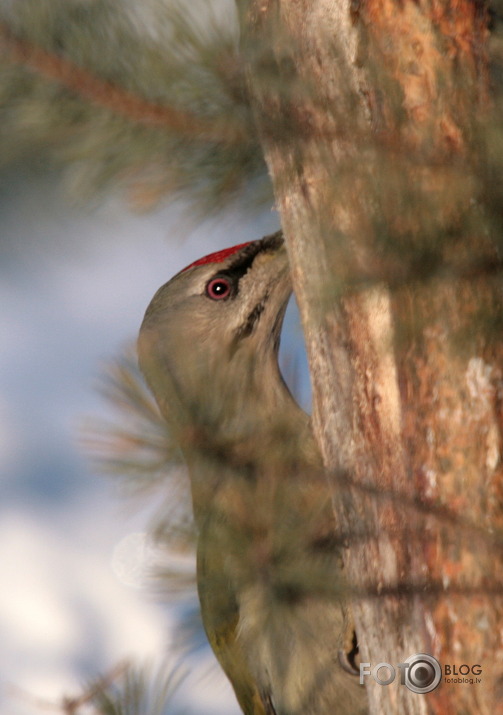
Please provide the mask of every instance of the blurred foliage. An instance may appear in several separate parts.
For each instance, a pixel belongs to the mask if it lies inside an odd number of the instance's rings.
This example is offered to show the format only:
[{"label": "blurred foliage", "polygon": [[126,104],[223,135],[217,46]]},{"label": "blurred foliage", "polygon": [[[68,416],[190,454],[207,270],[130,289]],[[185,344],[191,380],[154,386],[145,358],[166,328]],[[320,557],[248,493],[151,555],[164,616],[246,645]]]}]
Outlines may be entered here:
[{"label": "blurred foliage", "polygon": [[[98,387],[111,413],[110,419],[102,420],[91,419],[85,428],[84,441],[86,447],[92,455],[99,470],[119,479],[118,483],[122,493],[127,497],[135,500],[136,509],[139,501],[155,496],[159,504],[152,519],[150,530],[155,540],[165,548],[168,553],[180,556],[193,555],[195,544],[195,534],[193,522],[189,480],[178,448],[172,439],[165,421],[161,416],[139,370],[134,350],[126,349],[115,361],[109,363],[103,371]],[[172,583],[174,590],[194,589],[194,576],[183,559],[173,561],[168,558],[160,567],[163,575],[160,583]]]},{"label": "blurred foliage", "polygon": [[185,710],[175,706],[172,700],[184,676],[179,667],[175,666],[168,666],[152,676],[150,668],[141,669],[128,664],[118,666],[112,674],[89,684],[80,699],[90,704],[93,709],[93,715],[182,715]]},{"label": "blurred foliage", "polygon": [[[257,141],[237,45],[238,33],[232,4],[225,3],[225,18],[217,3],[201,0],[191,4],[153,0],[137,9],[125,0],[119,3],[108,0],[19,0],[0,4],[0,163],[5,165],[16,160],[36,157],[66,166],[73,195],[83,199],[100,194],[107,188],[126,188],[135,207],[144,209],[167,197],[191,197],[201,212],[216,210],[238,194],[249,181],[269,186],[262,155]],[[270,202],[270,188],[263,189]]]},{"label": "blurred foliage", "polygon": [[181,459],[177,446],[172,443],[165,420],[161,416],[156,404],[139,371],[134,349],[130,348],[114,361],[104,367],[98,387],[99,392],[114,411],[120,415],[120,421],[97,423],[94,429],[95,435],[90,444],[99,463],[107,472],[116,473],[135,478],[129,485],[136,490],[147,489],[164,479],[171,465],[180,463]]},{"label": "blurred foliage", "polygon": [[149,665],[142,667],[136,666],[128,661],[121,661],[107,672],[87,682],[78,694],[69,696],[65,695],[57,702],[43,700],[17,687],[13,688],[13,694],[16,700],[33,706],[33,713],[46,712],[56,712],[62,715],[186,715],[187,709],[175,703],[174,699],[186,675],[179,664],[166,663],[157,668]]}]

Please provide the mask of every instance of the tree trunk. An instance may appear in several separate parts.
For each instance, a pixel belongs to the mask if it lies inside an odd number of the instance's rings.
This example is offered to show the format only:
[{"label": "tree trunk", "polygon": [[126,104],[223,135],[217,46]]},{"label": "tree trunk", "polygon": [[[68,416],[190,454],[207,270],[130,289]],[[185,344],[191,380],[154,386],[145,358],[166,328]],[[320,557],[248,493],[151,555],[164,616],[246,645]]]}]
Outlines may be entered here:
[{"label": "tree trunk", "polygon": [[[502,342],[498,329],[503,324],[498,247],[500,228],[486,201],[488,164],[483,132],[493,128],[489,107],[486,10],[476,0],[367,0],[352,2],[324,0],[242,0],[239,5],[250,92],[288,246],[296,295],[303,322],[313,385],[313,421],[333,487],[336,515],[348,540],[346,559],[362,662],[399,664],[414,653],[430,653],[440,661],[444,674],[437,690],[418,695],[397,681],[385,688],[366,676],[371,713],[503,713],[502,484]],[[452,684],[445,677],[474,677],[471,667],[481,665],[480,682]]]}]

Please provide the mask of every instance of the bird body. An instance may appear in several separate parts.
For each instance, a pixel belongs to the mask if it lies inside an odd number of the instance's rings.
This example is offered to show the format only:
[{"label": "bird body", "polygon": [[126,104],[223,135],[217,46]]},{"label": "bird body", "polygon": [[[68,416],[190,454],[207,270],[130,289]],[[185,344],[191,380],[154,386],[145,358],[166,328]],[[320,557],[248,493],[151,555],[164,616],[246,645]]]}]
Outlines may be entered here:
[{"label": "bird body", "polygon": [[297,406],[280,374],[277,358],[282,321],[291,289],[287,259],[280,232],[203,258],[177,275],[157,292],[146,312],[138,343],[140,367],[183,452],[190,474],[194,515],[198,533],[198,588],[203,622],[211,646],[233,686],[244,715],[333,715],[365,712],[365,694],[358,680],[340,666],[339,651],[350,652],[353,630],[344,605],[345,589],[341,560],[341,544],[336,531],[329,490],[307,415]]}]

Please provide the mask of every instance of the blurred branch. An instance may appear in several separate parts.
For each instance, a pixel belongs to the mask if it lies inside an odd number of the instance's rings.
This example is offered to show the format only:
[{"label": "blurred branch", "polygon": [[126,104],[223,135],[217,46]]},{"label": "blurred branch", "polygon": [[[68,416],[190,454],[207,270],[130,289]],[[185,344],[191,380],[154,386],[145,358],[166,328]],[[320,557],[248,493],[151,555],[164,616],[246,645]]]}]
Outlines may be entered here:
[{"label": "blurred branch", "polygon": [[91,684],[79,696],[63,696],[59,702],[54,702],[39,698],[35,696],[16,685],[11,686],[10,689],[15,696],[21,697],[26,701],[31,703],[38,709],[57,711],[66,715],[77,715],[79,709],[96,698],[105,690],[109,689],[117,679],[124,675],[124,674],[130,666],[127,661],[121,661],[110,671],[97,679]]},{"label": "blurred branch", "polygon": [[59,702],[41,699],[16,686],[12,686],[11,690],[15,696],[34,706],[36,710],[50,711],[64,715],[80,715],[82,708],[86,708],[85,712],[89,713],[88,707],[92,707],[92,715],[173,715],[177,713],[181,715],[182,711],[175,707],[167,709],[185,676],[179,665],[168,665],[159,669],[157,674],[152,676],[148,667],[141,669],[124,660],[120,662],[108,672],[92,681],[77,696],[62,696]]},{"label": "blurred branch", "polygon": [[51,80],[55,80],[83,98],[134,121],[149,126],[164,127],[191,138],[206,141],[222,141],[230,143],[247,141],[248,137],[245,127],[240,123],[228,118],[223,122],[200,119],[194,114],[165,105],[153,103],[96,76],[67,59],[45,50],[14,35],[5,23],[0,23],[0,49],[9,61],[18,63]]},{"label": "blurred branch", "polygon": [[110,688],[116,680],[123,676],[129,667],[128,661],[123,661],[117,665],[108,673],[100,677],[87,687],[81,695],[72,698],[64,697],[61,707],[65,715],[75,715],[80,707],[91,702],[100,697],[102,693]]},{"label": "blurred branch", "polygon": [[182,712],[176,706],[168,708],[185,675],[179,666],[175,665],[160,669],[153,678],[145,667],[143,670],[129,666],[121,673],[122,677],[119,682],[112,680],[97,689],[89,700],[94,708],[96,715],[171,715]]},{"label": "blurred branch", "polygon": [[[129,497],[136,498],[141,495],[155,492],[159,500],[150,528],[153,537],[170,551],[183,554],[193,552],[195,541],[189,482],[177,444],[173,441],[167,426],[147,388],[139,371],[133,350],[129,349],[105,367],[98,389],[111,411],[111,418],[106,420],[89,419],[84,426],[82,444],[101,471],[119,479]],[[160,566],[164,574],[163,583],[169,582],[170,590],[178,591],[193,588],[194,580],[193,569],[188,575],[185,567],[167,561]]]},{"label": "blurred branch", "polygon": [[49,161],[67,167],[71,193],[80,200],[102,196],[106,189],[126,189],[136,209],[149,209],[161,200],[181,197],[201,214],[215,213],[253,184],[254,198],[247,196],[247,209],[272,201],[269,182],[248,99],[237,32],[231,18],[218,17],[212,3],[201,4],[199,15],[176,3],[154,3],[146,10],[147,22],[141,22],[128,4],[102,0],[86,3],[57,0],[25,0],[0,10],[0,167],[20,159]]},{"label": "blurred branch", "polygon": [[129,474],[136,478],[146,476],[146,482],[141,482],[144,487],[165,479],[170,466],[181,463],[177,445],[172,442],[166,423],[162,417],[141,376],[132,350],[128,350],[105,368],[97,390],[112,409],[114,417],[109,421],[102,420],[89,422],[85,429],[84,444],[91,452],[102,470],[109,473]]}]

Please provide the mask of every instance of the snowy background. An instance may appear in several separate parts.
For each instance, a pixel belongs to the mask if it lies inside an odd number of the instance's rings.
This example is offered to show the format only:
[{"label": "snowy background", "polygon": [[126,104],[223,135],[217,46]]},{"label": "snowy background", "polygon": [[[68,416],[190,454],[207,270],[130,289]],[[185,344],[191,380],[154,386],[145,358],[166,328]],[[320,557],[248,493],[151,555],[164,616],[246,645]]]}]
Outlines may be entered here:
[{"label": "snowy background", "polygon": [[[136,336],[145,308],[156,289],[185,265],[213,250],[260,237],[278,227],[278,218],[271,210],[251,219],[236,211],[219,220],[191,227],[176,208],[164,208],[145,215],[133,214],[117,199],[95,208],[72,207],[58,180],[47,172],[21,169],[0,176],[0,565],[0,712],[11,715],[29,715],[48,711],[34,700],[57,704],[64,695],[79,695],[84,681],[108,670],[125,657],[160,661],[169,652],[174,612],[156,600],[148,590],[130,582],[117,567],[117,552],[146,528],[146,515],[135,515],[119,500],[112,482],[94,473],[88,457],[79,446],[79,429],[86,417],[100,417],[105,407],[94,387],[104,364]],[[239,711],[224,677],[208,676],[207,663],[194,668],[180,693],[180,701],[188,704],[188,713],[231,715]],[[283,354],[298,365],[300,400],[307,405],[309,397],[300,333],[293,310],[283,340]]]}]

